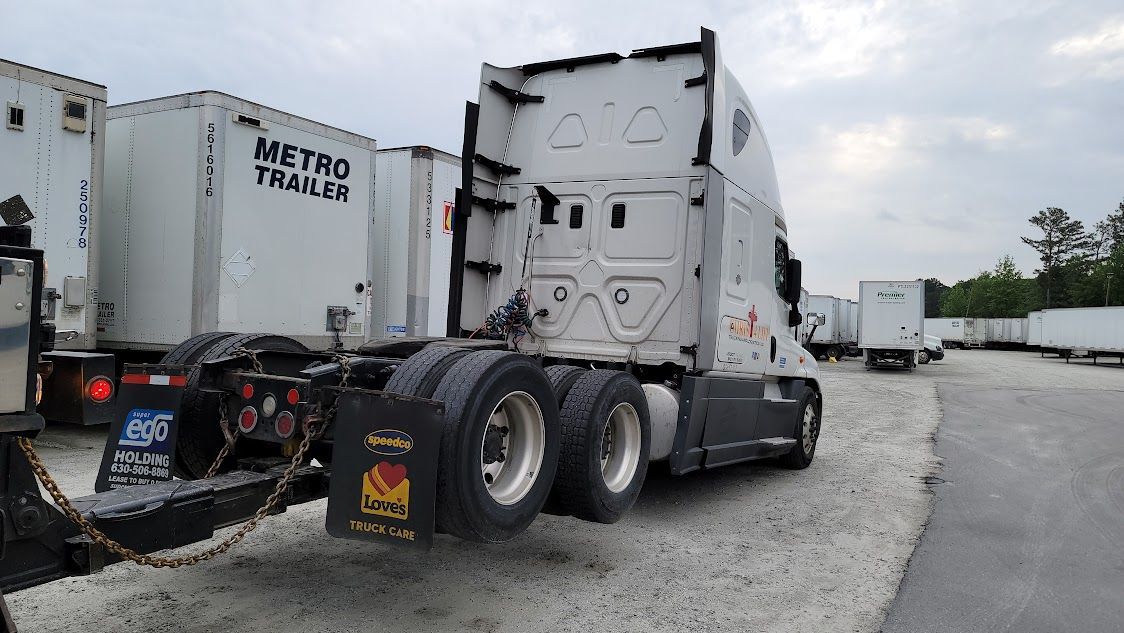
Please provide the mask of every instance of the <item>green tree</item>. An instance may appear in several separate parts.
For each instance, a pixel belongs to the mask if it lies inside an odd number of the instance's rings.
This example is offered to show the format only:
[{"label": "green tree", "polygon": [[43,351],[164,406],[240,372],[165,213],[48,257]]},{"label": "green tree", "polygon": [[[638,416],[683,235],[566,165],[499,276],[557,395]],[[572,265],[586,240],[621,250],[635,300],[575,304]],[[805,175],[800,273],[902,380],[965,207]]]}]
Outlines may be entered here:
[{"label": "green tree", "polygon": [[1046,308],[1056,304],[1052,300],[1056,289],[1060,287],[1064,290],[1067,286],[1058,283],[1062,266],[1082,259],[1091,246],[1091,241],[1081,221],[1071,218],[1067,212],[1060,208],[1048,207],[1029,219],[1030,223],[1042,231],[1044,237],[1038,240],[1026,237],[1020,237],[1023,242],[1038,251],[1042,262],[1042,268],[1038,270],[1040,282],[1044,286],[1046,298]]},{"label": "green tree", "polygon": [[939,279],[933,278],[925,279],[925,318],[932,318],[939,317],[942,313],[940,303],[942,295],[948,290],[948,286],[944,285]]}]

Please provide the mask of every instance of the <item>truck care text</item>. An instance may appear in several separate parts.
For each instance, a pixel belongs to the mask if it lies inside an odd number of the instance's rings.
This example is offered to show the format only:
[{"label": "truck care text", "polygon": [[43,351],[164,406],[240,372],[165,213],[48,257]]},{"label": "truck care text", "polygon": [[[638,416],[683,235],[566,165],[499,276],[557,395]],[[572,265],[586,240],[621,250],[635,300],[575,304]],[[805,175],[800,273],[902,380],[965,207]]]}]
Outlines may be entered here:
[{"label": "truck care text", "polygon": [[349,187],[341,182],[348,178],[350,171],[349,162],[343,158],[336,158],[321,152],[258,137],[254,157],[258,161],[271,163],[288,169],[255,164],[257,184],[347,203]]}]

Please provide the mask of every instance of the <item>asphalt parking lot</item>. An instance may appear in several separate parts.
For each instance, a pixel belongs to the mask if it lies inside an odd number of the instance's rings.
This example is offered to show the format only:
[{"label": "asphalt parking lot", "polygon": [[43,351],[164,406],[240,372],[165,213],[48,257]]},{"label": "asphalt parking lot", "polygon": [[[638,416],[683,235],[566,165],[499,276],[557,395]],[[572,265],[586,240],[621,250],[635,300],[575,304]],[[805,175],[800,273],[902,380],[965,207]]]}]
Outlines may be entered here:
[{"label": "asphalt parking lot", "polygon": [[[864,631],[891,630],[1021,630],[1056,580],[1052,573],[1064,552],[1017,550],[1062,526],[1010,537],[991,554],[1015,569],[995,582],[1022,583],[998,589],[992,598],[1004,601],[1005,616],[934,623],[916,603],[930,588],[948,585],[956,567],[921,567],[945,511],[943,490],[975,477],[992,477],[986,468],[946,477],[937,454],[947,458],[937,425],[953,394],[976,392],[1083,390],[1124,392],[1124,371],[1015,352],[951,351],[946,359],[911,372],[865,371],[857,360],[824,365],[826,401],[824,427],[814,464],[806,471],[790,472],[764,462],[678,477],[651,474],[636,508],[615,526],[542,515],[523,536],[506,545],[482,546],[439,536],[432,551],[424,554],[329,538],[323,530],[324,502],[312,503],[271,518],[229,554],[192,568],[157,570],[121,563],[91,577],[71,578],[6,596],[21,630],[216,631],[470,630],[475,631],[747,631]],[[1124,518],[1119,487],[1124,464],[1118,427],[1106,426],[1099,446],[1020,442],[1017,450],[1036,450],[1042,458],[1062,449],[1073,453],[1041,479],[1065,478],[1064,490],[1080,489],[1063,511],[1075,525],[1110,526],[1088,530],[1086,546],[1107,554]],[[104,441],[104,430],[55,427],[36,440],[42,455],[70,495],[90,493]],[[1082,401],[1081,419],[1118,419],[1121,397]],[[973,408],[989,404],[955,396],[963,420],[1011,421]],[[953,523],[944,539],[979,541],[975,526]],[[1106,562],[1095,581],[1122,584],[1117,548],[1115,568]],[[992,521],[1005,522],[1005,512],[1020,512],[1021,498],[1014,494]],[[1095,460],[1078,486],[1067,466]],[[1012,555],[1035,562],[1033,581],[1025,579]],[[1015,478],[1007,486],[1043,488],[1039,478]],[[1078,569],[1065,581],[1072,586],[1086,576]],[[956,592],[944,592],[932,600],[955,600]],[[1045,490],[1030,503],[1050,503]]]}]

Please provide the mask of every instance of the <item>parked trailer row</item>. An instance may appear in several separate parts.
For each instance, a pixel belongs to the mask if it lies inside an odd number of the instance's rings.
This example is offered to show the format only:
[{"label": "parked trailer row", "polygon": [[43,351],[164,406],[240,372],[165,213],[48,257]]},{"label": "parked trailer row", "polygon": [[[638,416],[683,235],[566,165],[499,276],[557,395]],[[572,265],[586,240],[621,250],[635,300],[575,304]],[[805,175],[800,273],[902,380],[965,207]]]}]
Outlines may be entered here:
[{"label": "parked trailer row", "polygon": [[212,331],[275,332],[312,347],[353,349],[368,338],[446,334],[455,193],[460,179],[460,158],[421,146],[376,151],[375,140],[217,92],[200,92],[107,107],[105,87],[0,60],[0,85],[7,96],[7,125],[0,132],[0,199],[5,200],[4,223],[27,224],[51,266],[43,309],[58,335],[42,413],[52,420],[88,424],[108,423],[113,410],[113,391],[121,359],[157,359],[185,339]]},{"label": "parked trailer row", "polygon": [[[208,539],[216,528],[279,509],[267,499],[289,505],[328,496],[326,527],[332,536],[426,548],[435,530],[472,541],[505,542],[523,531],[542,510],[610,524],[629,510],[638,495],[650,461],[666,460],[675,475],[770,456],[797,470],[811,464],[819,435],[822,401],[817,364],[798,345],[801,264],[791,257],[770,150],[749,100],[722,60],[715,33],[704,29],[698,42],[504,68],[484,65],[479,102],[466,106],[462,177],[453,228],[450,310],[462,338],[401,338],[370,341],[353,351],[314,352],[293,338],[267,334],[201,333],[173,348],[161,364],[128,367],[94,495],[73,501],[84,521],[135,550],[149,552]],[[0,394],[19,405],[2,421],[0,508],[20,507],[19,530],[4,530],[0,587],[6,591],[92,570],[118,559],[42,499],[14,433],[32,436],[42,427],[31,393],[4,379]],[[34,360],[37,341],[32,333],[15,341],[14,353]],[[215,461],[227,443],[217,421],[227,419],[236,440],[227,458]],[[11,284],[5,267],[2,288],[39,288],[39,283]],[[301,290],[286,288],[270,304],[296,297]],[[220,474],[197,483],[213,466]],[[603,130],[596,140],[583,131]]]},{"label": "parked trailer row", "polygon": [[938,336],[946,347],[970,348],[975,347],[1016,347],[1030,344],[1032,329],[1030,320],[1026,318],[970,318],[925,318],[925,330],[927,334]]}]

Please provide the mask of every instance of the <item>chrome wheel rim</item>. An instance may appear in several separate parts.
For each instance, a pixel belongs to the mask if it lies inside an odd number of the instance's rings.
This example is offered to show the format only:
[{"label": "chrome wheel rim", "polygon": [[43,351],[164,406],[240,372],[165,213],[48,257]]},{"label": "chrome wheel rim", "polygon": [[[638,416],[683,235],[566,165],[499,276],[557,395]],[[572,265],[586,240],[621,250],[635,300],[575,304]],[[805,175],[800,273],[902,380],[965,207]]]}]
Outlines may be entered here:
[{"label": "chrome wheel rim", "polygon": [[818,436],[818,422],[816,418],[813,406],[810,403],[804,410],[802,429],[802,442],[805,455],[810,455],[814,449]]},{"label": "chrome wheel rim", "polygon": [[545,453],[545,421],[537,401],[528,392],[519,391],[506,394],[496,406],[490,416],[481,439],[480,460],[482,481],[493,500],[502,505],[512,505],[523,499],[530,491],[537,479]]},{"label": "chrome wheel rim", "polygon": [[600,459],[602,475],[606,486],[611,492],[618,493],[626,489],[631,482],[636,472],[640,458],[642,439],[639,416],[634,406],[629,403],[619,403],[609,415],[603,433]]}]

